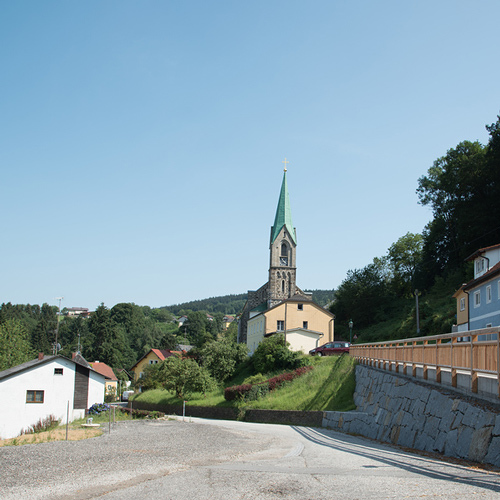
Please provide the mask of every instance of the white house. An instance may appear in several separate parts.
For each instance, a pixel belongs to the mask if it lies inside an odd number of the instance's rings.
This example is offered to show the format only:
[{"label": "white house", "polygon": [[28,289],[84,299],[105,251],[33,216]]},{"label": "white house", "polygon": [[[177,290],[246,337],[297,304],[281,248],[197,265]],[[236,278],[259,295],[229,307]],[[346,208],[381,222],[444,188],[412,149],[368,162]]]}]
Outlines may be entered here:
[{"label": "white house", "polygon": [[0,439],[6,439],[18,436],[22,431],[51,415],[58,419],[63,423],[67,422],[68,408],[69,410],[69,421],[84,417],[86,409],[96,403],[104,403],[105,377],[92,369],[80,354],[75,354],[71,360],[60,355],[45,357],[40,353],[39,358],[0,372],[0,399],[3,403],[0,415]]}]

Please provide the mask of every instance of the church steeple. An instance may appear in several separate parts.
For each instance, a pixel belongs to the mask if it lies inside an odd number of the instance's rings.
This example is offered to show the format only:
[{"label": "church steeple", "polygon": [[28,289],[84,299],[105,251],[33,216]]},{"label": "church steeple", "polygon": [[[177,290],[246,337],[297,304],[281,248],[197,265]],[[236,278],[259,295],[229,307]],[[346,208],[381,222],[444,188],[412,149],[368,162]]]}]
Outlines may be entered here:
[{"label": "church steeple", "polygon": [[274,222],[271,231],[271,245],[274,243],[282,228],[285,227],[288,231],[292,240],[296,245],[296,232],[292,222],[290,203],[286,175],[286,167],[285,169],[281,189]]},{"label": "church steeple", "polygon": [[[268,308],[284,300],[292,297],[296,292],[296,248],[297,244],[296,231],[292,222],[290,202],[287,183],[286,168],[285,168],[274,223],[271,228],[270,247],[270,262],[268,288]],[[285,157],[285,166],[287,161]]]}]

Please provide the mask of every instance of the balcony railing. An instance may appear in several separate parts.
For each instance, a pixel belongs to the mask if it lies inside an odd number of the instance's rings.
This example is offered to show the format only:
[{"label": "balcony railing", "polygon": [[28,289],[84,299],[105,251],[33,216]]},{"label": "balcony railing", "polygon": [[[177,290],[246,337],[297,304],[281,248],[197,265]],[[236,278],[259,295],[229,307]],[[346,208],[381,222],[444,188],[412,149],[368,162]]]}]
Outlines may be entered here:
[{"label": "balcony railing", "polygon": [[500,327],[463,332],[367,344],[351,345],[350,355],[355,357],[361,363],[406,375],[472,392],[500,398]]}]

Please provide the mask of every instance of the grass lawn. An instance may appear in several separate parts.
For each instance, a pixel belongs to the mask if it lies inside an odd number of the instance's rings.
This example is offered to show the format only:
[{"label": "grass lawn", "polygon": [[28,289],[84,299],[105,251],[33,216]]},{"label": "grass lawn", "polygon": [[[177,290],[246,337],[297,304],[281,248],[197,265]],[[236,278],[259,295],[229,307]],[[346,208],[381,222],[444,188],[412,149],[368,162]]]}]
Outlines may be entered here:
[{"label": "grass lawn", "polygon": [[[354,372],[355,360],[347,355],[318,358],[314,358],[314,370],[288,383],[264,397],[256,401],[230,402],[225,401],[222,388],[206,395],[197,393],[189,395],[186,399],[188,406],[218,406],[225,407],[238,406],[248,408],[286,410],[326,410],[348,411],[354,409],[353,395],[355,388],[355,379]],[[182,400],[178,399],[174,394],[160,389],[145,392],[136,396],[133,400],[143,402],[161,404],[182,405]],[[243,377],[250,375],[245,370],[243,374],[237,374],[227,386],[243,383]],[[269,374],[270,377],[277,374]]]},{"label": "grass lawn", "polygon": [[[0,440],[0,447],[5,446],[14,446],[28,444],[36,444],[45,442],[66,440],[66,424],[47,431],[39,432],[31,434],[27,434],[10,439]],[[68,440],[73,441],[86,439],[96,437],[102,434],[102,428],[82,428],[81,425],[86,423],[86,418],[72,421],[68,427]],[[98,424],[105,425],[109,423],[109,415],[107,411],[101,414],[92,416],[94,424]],[[115,413],[115,420],[132,420],[132,418],[128,413],[120,411],[117,409]]]}]

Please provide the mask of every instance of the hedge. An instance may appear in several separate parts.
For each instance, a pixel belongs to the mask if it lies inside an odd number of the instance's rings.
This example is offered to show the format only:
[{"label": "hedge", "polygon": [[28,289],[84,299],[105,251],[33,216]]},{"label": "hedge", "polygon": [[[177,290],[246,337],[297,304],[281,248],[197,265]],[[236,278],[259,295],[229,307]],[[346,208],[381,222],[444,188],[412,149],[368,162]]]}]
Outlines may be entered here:
[{"label": "hedge", "polygon": [[313,366],[304,366],[306,367],[301,367],[291,372],[284,373],[271,378],[264,382],[257,384],[243,384],[226,388],[224,392],[224,397],[226,401],[232,401],[238,399],[258,399],[258,398],[290,381],[305,374],[313,369]]}]

